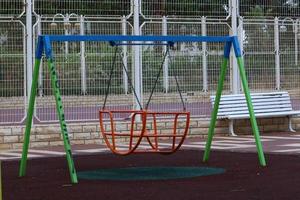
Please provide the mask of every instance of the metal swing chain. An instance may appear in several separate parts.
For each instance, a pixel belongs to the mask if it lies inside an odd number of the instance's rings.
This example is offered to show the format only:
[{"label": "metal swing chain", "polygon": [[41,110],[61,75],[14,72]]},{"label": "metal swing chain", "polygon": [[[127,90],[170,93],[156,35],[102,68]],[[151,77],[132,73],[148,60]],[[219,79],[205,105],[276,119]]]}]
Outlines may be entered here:
[{"label": "metal swing chain", "polygon": [[162,61],[160,66],[158,74],[157,74],[155,82],[153,87],[152,88],[149,98],[146,104],[145,109],[147,110],[149,105],[155,89],[157,85],[160,75],[163,69],[163,66],[166,60],[167,56],[169,52],[169,48],[170,48],[168,44],[167,47],[167,48]]},{"label": "metal swing chain", "polygon": [[[143,107],[136,93],[136,91],[132,83],[132,81],[129,75],[127,68],[126,68],[123,59],[121,63],[122,65],[122,67],[126,74],[130,87],[132,90],[136,100],[139,105],[141,111],[142,109],[143,111]],[[122,52],[118,51],[119,56],[122,57],[121,53]]]},{"label": "metal swing chain", "polygon": [[114,55],[113,59],[113,62],[111,66],[110,71],[109,78],[107,86],[105,93],[105,97],[104,102],[102,108],[102,110],[104,110],[106,105],[107,100],[110,88],[112,80],[112,76],[114,71],[114,67],[116,62],[117,52],[118,48],[116,46],[115,49]]},{"label": "metal swing chain", "polygon": [[[164,55],[162,63],[161,63],[159,71],[156,77],[156,79],[154,85],[152,89],[148,100],[146,104],[145,109],[147,110],[148,108],[156,87],[161,73],[163,68],[163,66],[166,60],[167,56],[169,56],[170,64],[171,67],[172,65],[172,60],[170,54],[170,47],[171,46],[167,45],[167,49]],[[116,45],[114,55],[113,62],[111,66],[109,79],[105,94],[105,99],[103,105],[102,110],[104,110],[106,105],[107,100],[111,84],[113,72],[114,72],[114,67],[116,63],[117,54],[121,57],[122,57],[121,52],[120,52],[118,47]],[[142,106],[140,101],[137,96],[136,92],[131,79],[123,61],[122,59],[121,65],[122,63],[122,67],[125,72],[128,79],[129,84],[139,105],[141,110],[143,110],[143,106]],[[184,102],[181,90],[179,84],[178,79],[176,73],[174,76],[177,90],[180,96],[181,101],[183,108],[184,111],[186,111],[186,107]]]},{"label": "metal swing chain", "polygon": [[[162,60],[161,66],[156,78],[154,86],[151,91],[150,96],[148,100],[145,108],[148,109],[148,107],[150,103],[152,97],[155,89],[158,82],[158,80],[162,71],[164,63],[165,63],[167,56],[168,55],[170,63],[170,66],[172,66],[172,61],[170,53],[170,47],[171,46],[167,45],[167,49],[164,55],[163,62]],[[184,112],[185,110],[186,112],[186,106],[184,102],[181,90],[179,84],[178,79],[176,73],[173,74],[175,74],[174,76],[176,84],[176,87],[180,97]]]},{"label": "metal swing chain", "polygon": [[[186,106],[183,99],[182,92],[180,88],[179,81],[178,83],[178,78],[173,68],[174,74],[174,76],[177,90],[179,94],[181,100],[182,106],[184,111],[186,111]],[[170,52],[168,52],[169,58],[171,68],[172,70],[172,61],[171,57]]]}]

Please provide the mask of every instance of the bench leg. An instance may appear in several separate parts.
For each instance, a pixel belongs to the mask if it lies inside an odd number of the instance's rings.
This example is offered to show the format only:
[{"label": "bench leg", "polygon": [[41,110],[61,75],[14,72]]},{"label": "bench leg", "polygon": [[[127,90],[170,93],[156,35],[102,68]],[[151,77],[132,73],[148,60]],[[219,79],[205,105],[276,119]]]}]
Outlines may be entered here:
[{"label": "bench leg", "polygon": [[293,129],[292,125],[292,121],[290,116],[288,116],[288,123],[289,129],[291,132],[295,132],[297,131]]},{"label": "bench leg", "polygon": [[229,120],[229,127],[230,135],[233,136],[237,136],[234,132],[234,125],[233,127],[234,120]]}]

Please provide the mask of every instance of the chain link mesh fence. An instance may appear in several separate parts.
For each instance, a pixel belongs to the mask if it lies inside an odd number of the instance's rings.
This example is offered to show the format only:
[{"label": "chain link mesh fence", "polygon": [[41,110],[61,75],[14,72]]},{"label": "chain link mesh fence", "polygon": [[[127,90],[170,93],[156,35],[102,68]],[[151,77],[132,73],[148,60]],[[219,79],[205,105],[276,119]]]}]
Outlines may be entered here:
[{"label": "chain link mesh fence", "polygon": [[[115,59],[115,53],[116,49],[107,43],[99,42],[85,42],[82,47],[79,42],[57,42],[52,44],[54,57],[66,114],[66,120],[71,121],[93,121],[98,119],[98,110],[102,107],[106,90],[108,85],[111,70],[112,66],[114,69],[110,86],[110,91],[107,106],[112,109],[129,108],[133,105],[133,101],[125,95],[123,83],[122,56],[122,48],[117,49],[118,55]],[[84,29],[84,34],[93,35],[107,34],[118,35],[122,34],[122,23],[121,19],[109,20],[100,20],[96,17],[85,17],[81,27],[79,18],[66,22],[65,20],[52,18],[52,20],[48,18],[41,20],[41,34],[55,34],[80,35],[80,28]],[[55,104],[50,83],[50,78],[47,63],[44,62],[42,70],[39,96],[37,102],[37,118],[41,121],[58,121],[55,109]],[[125,21],[126,30],[131,34],[131,25]],[[82,88],[82,77],[85,77],[86,88]],[[128,48],[127,56],[130,58],[131,52]],[[85,55],[80,55],[83,50]],[[128,63],[130,66],[131,58]],[[83,66],[86,69],[82,71]]]},{"label": "chain link mesh fence", "polygon": [[24,73],[25,73],[24,59],[25,49],[24,51],[25,33],[24,26],[21,21],[0,20],[0,102],[1,100],[0,109],[0,124],[10,123],[15,122],[21,122],[25,116],[25,106],[26,101],[24,92],[26,91],[25,77]]},{"label": "chain link mesh fence", "polygon": [[191,0],[143,0],[141,8],[142,9],[142,13],[145,17],[150,18],[159,18],[163,16],[167,16],[173,18],[188,18],[205,16],[220,17],[224,18],[229,15],[229,6],[227,0],[212,0],[208,1],[208,0],[203,1]]},{"label": "chain link mesh fence", "polygon": [[4,17],[14,18],[23,15],[25,11],[25,0],[1,0],[0,3],[0,18],[6,18]]},{"label": "chain link mesh fence", "polygon": [[78,0],[53,0],[49,1],[41,0],[34,0],[34,9],[37,14],[45,16],[52,16],[58,13],[65,14],[69,13],[74,13],[79,15],[94,16],[111,16],[109,17],[128,15],[131,13],[131,0],[103,0],[99,1],[95,0],[84,0],[86,1]]},{"label": "chain link mesh fence", "polygon": [[240,15],[245,17],[252,18],[262,18],[269,17],[284,16],[295,17],[299,17],[300,7],[299,0],[282,0],[278,1],[258,0],[242,0],[244,1],[240,1]]},{"label": "chain link mesh fence", "polygon": [[275,61],[274,26],[274,22],[265,22],[245,21],[244,24],[245,37],[243,48],[244,46],[244,54],[246,71],[248,76],[249,88],[253,91],[275,90],[276,86],[275,81]]},{"label": "chain link mesh fence", "polygon": [[[241,40],[243,45],[245,64],[251,92],[259,91],[288,90],[292,97],[295,108],[300,109],[299,92],[300,63],[299,55],[300,23],[299,12],[300,6],[298,0],[278,1],[240,1],[238,14],[242,17]],[[96,111],[101,107],[109,75],[109,71],[113,61],[114,48],[104,43],[87,42],[83,43],[64,43],[53,44],[57,69],[66,108],[66,118],[70,121],[84,121],[97,120],[98,116]],[[180,100],[176,91],[175,74],[179,81],[187,108],[192,111],[193,116],[209,116],[211,106],[209,102],[209,96],[214,94],[219,74],[224,44],[180,43],[171,48],[167,63],[168,69],[168,76],[161,74],[153,98],[152,109],[170,110],[180,108]],[[34,12],[33,19],[35,34],[61,34],[65,35],[94,34],[124,34],[131,35],[133,31],[133,0],[96,1],[92,0],[83,1],[75,0],[52,1],[34,0],[33,5]],[[216,1],[143,0],[140,9],[141,35],[229,35],[232,31],[230,25],[230,9],[232,5],[228,0]],[[23,24],[25,20],[25,0],[2,0],[0,4],[0,85],[0,98],[9,101],[13,98],[17,100],[17,110],[0,108],[0,123],[12,123],[22,121],[25,114],[26,100],[25,96],[26,90],[25,49],[25,28]],[[113,75],[112,84],[108,106],[116,108],[128,108],[133,106],[134,99],[128,79],[121,68],[122,62],[126,63],[131,81],[133,81],[133,53],[132,46],[120,47],[121,55],[116,63],[116,70]],[[141,64],[143,71],[143,95],[145,103],[154,84],[157,73],[161,65],[165,48],[161,46],[147,45],[141,48]],[[43,122],[57,120],[47,67],[44,62],[39,82],[37,106],[37,118]],[[225,93],[230,93],[230,72],[228,71],[224,85]],[[173,99],[176,105],[172,107],[164,102],[168,99]],[[275,22],[275,16],[280,16],[277,26]],[[276,44],[276,33],[278,37],[278,48]],[[279,66],[279,73],[275,71]],[[279,56],[279,62],[275,61]]]}]

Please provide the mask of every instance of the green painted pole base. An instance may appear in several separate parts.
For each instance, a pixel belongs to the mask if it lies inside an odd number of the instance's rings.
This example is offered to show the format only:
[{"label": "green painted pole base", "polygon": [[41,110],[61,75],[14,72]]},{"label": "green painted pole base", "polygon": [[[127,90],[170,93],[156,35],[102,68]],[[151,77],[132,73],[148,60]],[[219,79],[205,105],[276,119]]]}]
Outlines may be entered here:
[{"label": "green painted pole base", "polygon": [[60,124],[62,136],[68,164],[71,181],[73,183],[78,183],[77,175],[76,172],[72,156],[71,146],[70,143],[69,136],[67,128],[67,125],[65,121],[65,116],[62,102],[62,98],[60,93],[59,84],[56,72],[55,66],[52,59],[48,59],[48,65],[49,71],[51,75],[51,83],[56,103],[56,109],[57,111]]},{"label": "green painted pole base", "polygon": [[[266,163],[260,138],[259,130],[257,124],[252,103],[245,72],[243,60],[241,57],[237,57],[238,64],[242,83],[247,103],[248,109],[249,111],[251,124],[253,132],[255,139],[258,155],[260,165],[262,166],[266,166]],[[208,134],[208,136],[205,148],[203,159],[204,162],[208,161],[210,154],[212,141],[217,118],[217,116],[220,100],[223,88],[223,85],[226,73],[227,66],[228,62],[228,58],[224,57],[223,63],[221,67],[221,71],[215,99],[214,107],[211,115],[211,119]]]},{"label": "green painted pole base", "polygon": [[250,93],[248,85],[245,71],[244,64],[242,57],[237,57],[237,60],[241,78],[242,83],[246,99],[249,112],[252,129],[255,139],[259,161],[261,166],[266,166],[266,162],[265,159],[261,142],[260,137],[259,131],[256,119]]},{"label": "green painted pole base", "polygon": [[223,88],[223,86],[226,74],[227,67],[229,59],[225,57],[224,56],[223,62],[221,68],[221,72],[219,78],[215,100],[214,106],[213,109],[211,116],[210,126],[209,126],[207,142],[206,143],[205,150],[204,154],[203,159],[204,162],[208,161],[211,149],[212,139],[213,139],[214,131],[216,123],[218,110],[222,92]]},{"label": "green painted pole base", "polygon": [[35,59],[35,63],[34,67],[33,78],[32,83],[30,96],[27,114],[26,121],[26,127],[24,137],[23,147],[22,154],[21,163],[20,161],[19,175],[20,177],[25,176],[26,172],[27,158],[29,145],[30,139],[30,135],[32,123],[33,114],[34,110],[35,98],[36,97],[38,80],[40,63],[41,63],[41,59]]},{"label": "green painted pole base", "polygon": [[[58,81],[54,65],[52,59],[48,59],[48,64],[49,70],[51,74],[51,83],[55,97],[56,103],[56,107],[57,111],[64,143],[65,150],[70,174],[71,182],[74,183],[78,183],[77,176],[73,161],[71,147],[68,135],[67,126],[65,121],[65,117],[62,103],[62,99],[60,94]],[[20,164],[19,175],[20,177],[25,176],[26,172],[27,161],[29,144],[30,140],[30,134],[32,125],[32,121],[34,109],[35,99],[37,91],[38,78],[41,59],[36,59],[34,69],[32,86],[31,87],[31,92],[29,101],[29,105],[26,120],[26,126],[23,145],[22,156]]]}]

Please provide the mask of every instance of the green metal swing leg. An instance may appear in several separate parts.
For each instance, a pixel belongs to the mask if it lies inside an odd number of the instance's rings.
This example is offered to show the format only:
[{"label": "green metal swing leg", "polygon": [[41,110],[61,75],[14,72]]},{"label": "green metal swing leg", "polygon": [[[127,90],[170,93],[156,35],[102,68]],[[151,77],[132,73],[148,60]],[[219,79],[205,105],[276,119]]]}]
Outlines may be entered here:
[{"label": "green metal swing leg", "polygon": [[238,67],[239,67],[240,75],[244,91],[246,99],[250,117],[250,120],[256,144],[259,161],[261,166],[266,166],[266,162],[265,159],[261,142],[260,137],[259,131],[256,120],[253,107],[251,98],[248,85],[245,71],[244,64],[242,57],[237,57]]},{"label": "green metal swing leg", "polygon": [[33,75],[33,79],[31,88],[31,92],[30,96],[29,103],[26,120],[26,127],[25,132],[23,145],[22,156],[20,165],[19,174],[20,177],[25,176],[26,172],[27,158],[29,145],[30,139],[30,135],[32,123],[33,113],[34,109],[35,99],[37,91],[37,86],[39,73],[39,69],[41,61],[41,59],[35,59],[35,62]]},{"label": "green metal swing leg", "polygon": [[[49,70],[51,74],[51,82],[55,97],[56,102],[56,106],[60,123],[61,130],[63,138],[66,155],[69,168],[70,175],[72,183],[77,183],[78,181],[76,172],[72,156],[71,147],[68,134],[67,127],[65,120],[64,112],[59,89],[58,81],[56,73],[54,64],[52,59],[48,59],[48,64]],[[33,82],[32,84],[28,110],[27,115],[26,127],[25,131],[24,142],[23,146],[22,157],[20,165],[19,175],[20,177],[25,176],[26,172],[27,158],[30,139],[30,135],[34,108],[36,94],[37,92],[37,86],[38,80],[39,70],[41,59],[36,59],[35,62],[33,77]]]},{"label": "green metal swing leg", "polygon": [[64,110],[63,107],[62,100],[59,88],[59,84],[56,73],[55,66],[52,59],[51,58],[47,60],[48,64],[49,71],[51,75],[51,83],[52,87],[55,97],[56,103],[56,107],[60,124],[62,136],[63,138],[65,151],[68,164],[71,181],[73,183],[78,183],[78,181],[76,171],[74,165],[69,137],[67,127],[65,120]]},{"label": "green metal swing leg", "polygon": [[229,59],[225,57],[224,56],[223,62],[221,68],[221,72],[219,78],[215,100],[214,106],[212,111],[210,124],[208,132],[208,136],[205,148],[204,156],[203,157],[203,162],[208,161],[210,153],[212,141],[214,133],[215,126],[217,118],[217,116],[219,105],[220,100],[223,88],[228,62]]},{"label": "green metal swing leg", "polygon": [[[244,67],[244,63],[242,57],[238,56],[237,59],[241,79],[246,99],[249,112],[250,115],[250,119],[252,128],[255,139],[257,149],[259,160],[261,166],[266,166],[266,163],[260,138],[259,130],[257,124],[257,122],[255,116],[251,98],[248,85],[245,71]],[[205,148],[203,159],[204,162],[208,161],[210,153],[211,147],[217,116],[220,100],[223,88],[224,81],[226,73],[228,63],[229,59],[227,56],[224,56],[223,62],[221,68],[221,72],[219,77],[219,81],[216,94],[215,101],[213,109],[211,116],[210,126],[209,127],[208,136]]]}]

